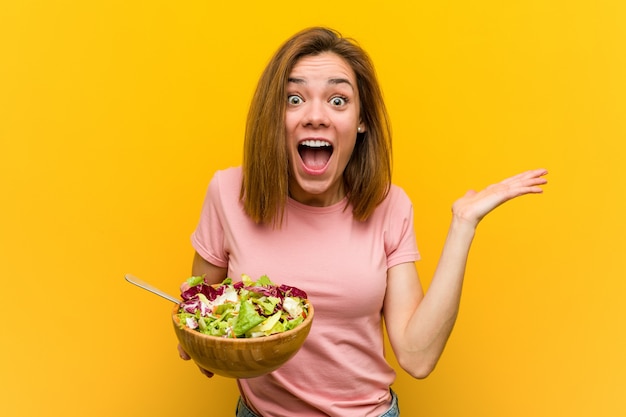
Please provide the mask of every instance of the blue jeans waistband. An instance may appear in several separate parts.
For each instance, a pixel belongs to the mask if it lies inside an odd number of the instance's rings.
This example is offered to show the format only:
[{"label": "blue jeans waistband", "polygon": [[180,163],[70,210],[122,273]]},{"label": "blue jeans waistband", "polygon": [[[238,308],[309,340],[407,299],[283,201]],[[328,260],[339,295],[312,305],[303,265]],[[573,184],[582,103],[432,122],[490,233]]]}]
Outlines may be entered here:
[{"label": "blue jeans waistband", "polygon": [[[392,396],[391,407],[384,413],[379,417],[399,417],[400,413],[397,396],[393,390],[389,390]],[[236,411],[236,417],[260,417],[253,412],[249,409],[240,397],[239,400]]]}]

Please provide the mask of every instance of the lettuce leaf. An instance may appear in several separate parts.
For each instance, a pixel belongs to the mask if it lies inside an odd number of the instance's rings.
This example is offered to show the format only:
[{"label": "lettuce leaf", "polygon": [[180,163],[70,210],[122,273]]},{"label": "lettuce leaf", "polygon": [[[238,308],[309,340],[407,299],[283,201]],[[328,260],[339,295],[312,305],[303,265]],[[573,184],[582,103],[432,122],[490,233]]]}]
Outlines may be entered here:
[{"label": "lettuce leaf", "polygon": [[258,314],[252,303],[248,301],[241,302],[241,304],[237,318],[233,326],[233,332],[236,337],[242,336],[248,331],[265,320],[265,318]]}]

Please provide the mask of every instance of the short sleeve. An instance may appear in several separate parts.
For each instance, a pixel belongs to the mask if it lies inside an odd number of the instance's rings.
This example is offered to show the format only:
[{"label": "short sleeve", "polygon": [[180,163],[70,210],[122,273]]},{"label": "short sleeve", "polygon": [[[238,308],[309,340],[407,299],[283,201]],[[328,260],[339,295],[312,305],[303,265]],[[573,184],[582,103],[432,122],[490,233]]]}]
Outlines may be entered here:
[{"label": "short sleeve", "polygon": [[393,186],[387,199],[385,209],[386,215],[385,238],[385,249],[387,256],[387,267],[390,268],[396,265],[407,262],[413,262],[420,259],[420,255],[417,246],[414,228],[414,215],[413,206],[409,198],[403,190],[397,186]]},{"label": "short sleeve", "polygon": [[191,237],[192,245],[198,254],[207,261],[212,264],[219,267],[228,267],[228,254],[224,247],[223,207],[223,203],[220,190],[220,172],[217,172],[210,181],[203,204],[198,224]]}]

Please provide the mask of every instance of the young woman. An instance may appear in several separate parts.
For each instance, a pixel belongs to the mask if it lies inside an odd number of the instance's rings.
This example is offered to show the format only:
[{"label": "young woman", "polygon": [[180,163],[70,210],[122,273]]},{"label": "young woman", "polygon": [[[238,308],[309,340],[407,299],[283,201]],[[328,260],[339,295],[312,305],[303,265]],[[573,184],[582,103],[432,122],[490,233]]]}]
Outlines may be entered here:
[{"label": "young woman", "polygon": [[[239,279],[244,273],[256,278],[266,273],[272,280],[304,289],[315,307],[316,317],[308,338],[298,354],[279,369],[263,377],[238,380],[241,396],[237,416],[343,416],[399,416],[398,401],[390,387],[396,375],[384,358],[382,323],[384,317],[390,343],[401,367],[415,378],[424,378],[433,370],[451,333],[458,311],[466,261],[477,226],[482,218],[500,204],[522,195],[542,192],[546,170],[530,170],[477,192],[471,191],[453,203],[451,224],[439,263],[426,295],[422,290],[414,262],[419,258],[413,227],[413,207],[406,194],[391,182],[391,139],[386,110],[372,64],[366,53],[354,42],[327,28],[310,28],[295,35],[280,47],[262,74],[248,114],[243,165],[217,172],[210,183],[199,223],[191,238],[196,252],[191,273],[205,276],[208,282],[217,283],[228,277]],[[182,359],[190,358],[179,348]]]}]

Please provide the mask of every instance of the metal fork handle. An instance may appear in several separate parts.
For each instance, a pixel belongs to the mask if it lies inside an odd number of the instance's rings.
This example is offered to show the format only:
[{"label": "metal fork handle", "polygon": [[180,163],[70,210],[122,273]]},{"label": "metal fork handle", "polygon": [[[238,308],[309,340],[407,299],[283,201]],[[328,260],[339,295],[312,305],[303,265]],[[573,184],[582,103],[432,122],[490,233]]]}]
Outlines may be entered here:
[{"label": "metal fork handle", "polygon": [[130,274],[126,274],[125,279],[129,282],[144,289],[149,291],[162,297],[176,304],[180,304],[181,300],[173,296],[168,294],[146,282]]}]

